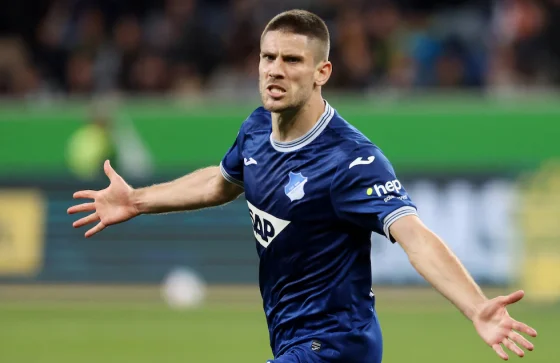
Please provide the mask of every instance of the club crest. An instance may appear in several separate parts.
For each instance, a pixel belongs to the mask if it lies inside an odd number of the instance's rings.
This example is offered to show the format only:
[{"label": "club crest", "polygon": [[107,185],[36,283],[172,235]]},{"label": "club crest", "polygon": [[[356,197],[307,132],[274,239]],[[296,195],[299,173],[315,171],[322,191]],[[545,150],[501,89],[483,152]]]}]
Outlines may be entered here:
[{"label": "club crest", "polygon": [[289,180],[288,184],[284,188],[286,194],[290,199],[292,201],[298,200],[303,198],[305,194],[304,190],[304,186],[308,180],[308,178],[303,176],[301,173],[297,173],[289,172]]}]

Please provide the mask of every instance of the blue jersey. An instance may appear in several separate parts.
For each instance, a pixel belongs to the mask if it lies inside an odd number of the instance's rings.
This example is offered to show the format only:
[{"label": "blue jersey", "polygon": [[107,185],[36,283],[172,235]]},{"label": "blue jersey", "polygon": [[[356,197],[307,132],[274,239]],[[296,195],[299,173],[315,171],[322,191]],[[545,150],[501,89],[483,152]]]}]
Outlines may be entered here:
[{"label": "blue jersey", "polygon": [[[272,138],[271,114],[263,108],[256,109],[242,125],[235,141],[220,164],[223,176],[229,181],[243,187],[255,236],[257,251],[260,258],[259,281],[274,356],[278,357],[292,347],[306,343],[314,345],[313,350],[332,349],[332,356],[344,357],[344,350],[350,347],[365,354],[376,344],[380,344],[379,330],[374,327],[375,315],[370,256],[372,231],[384,235],[393,240],[389,233],[389,226],[400,217],[417,213],[415,207],[382,151],[339,115],[326,101],[325,111],[313,128],[300,138],[289,142],[278,142]],[[341,359],[348,362],[370,362],[363,355],[355,360],[349,358]]]}]

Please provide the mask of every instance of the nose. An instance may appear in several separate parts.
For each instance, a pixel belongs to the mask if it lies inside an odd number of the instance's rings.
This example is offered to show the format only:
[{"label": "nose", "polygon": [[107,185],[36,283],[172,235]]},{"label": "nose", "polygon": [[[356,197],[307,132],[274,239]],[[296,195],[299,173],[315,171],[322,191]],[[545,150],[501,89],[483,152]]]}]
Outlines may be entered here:
[{"label": "nose", "polygon": [[268,77],[270,78],[279,79],[283,79],[284,77],[284,71],[282,62],[279,58],[279,57],[269,64],[271,65],[270,66],[268,72]]}]

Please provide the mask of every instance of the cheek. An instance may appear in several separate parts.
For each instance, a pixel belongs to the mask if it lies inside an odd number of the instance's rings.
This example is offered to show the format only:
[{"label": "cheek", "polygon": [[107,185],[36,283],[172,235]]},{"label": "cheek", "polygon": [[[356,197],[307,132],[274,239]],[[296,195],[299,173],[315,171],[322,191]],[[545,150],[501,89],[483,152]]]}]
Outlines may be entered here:
[{"label": "cheek", "polygon": [[258,73],[259,71],[259,76],[262,80],[263,79],[266,77],[266,70],[262,63],[263,62],[259,62]]},{"label": "cheek", "polygon": [[313,75],[310,75],[306,74],[306,75],[300,78],[298,83],[300,92],[304,93],[308,93],[312,91],[314,87],[314,79]]}]

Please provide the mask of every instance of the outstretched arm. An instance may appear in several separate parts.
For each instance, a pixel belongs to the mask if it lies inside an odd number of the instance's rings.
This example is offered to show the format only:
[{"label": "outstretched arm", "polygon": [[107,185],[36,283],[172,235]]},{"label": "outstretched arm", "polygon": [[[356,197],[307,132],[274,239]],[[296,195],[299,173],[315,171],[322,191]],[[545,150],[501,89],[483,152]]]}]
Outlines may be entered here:
[{"label": "outstretched arm", "polygon": [[244,190],[240,187],[227,181],[223,176],[218,165],[201,169],[170,182],[134,190],[132,194],[132,200],[135,207],[140,214],[149,214],[196,210],[221,205],[229,202],[237,198]]},{"label": "outstretched arm", "polygon": [[101,231],[108,226],[124,222],[141,214],[148,214],[195,210],[224,204],[237,198],[243,191],[241,187],[226,181],[221,172],[219,167],[210,167],[199,170],[170,182],[139,189],[133,189],[111,166],[107,160],[104,165],[104,170],[110,181],[109,187],[99,191],[85,190],[74,193],[74,198],[92,199],[93,201],[76,205],[69,208],[67,213],[72,214],[83,212],[92,212],[87,216],[82,218],[73,223],[74,228],[78,228],[93,223],[98,223],[85,233],[85,237],[89,237]]},{"label": "outstretched arm", "polygon": [[533,345],[516,331],[535,337],[537,332],[526,325],[511,318],[505,307],[520,300],[524,294],[521,290],[507,296],[502,296],[492,299],[487,298],[458,259],[440,238],[423,224],[417,216],[407,216],[401,218],[393,223],[390,228],[391,234],[402,247],[407,254],[412,265],[431,285],[456,306],[466,317],[472,321],[478,333],[485,342],[494,349],[502,359],[507,360],[508,356],[502,348],[502,344],[519,356],[523,356],[524,352],[516,343],[529,350],[533,350]]}]

